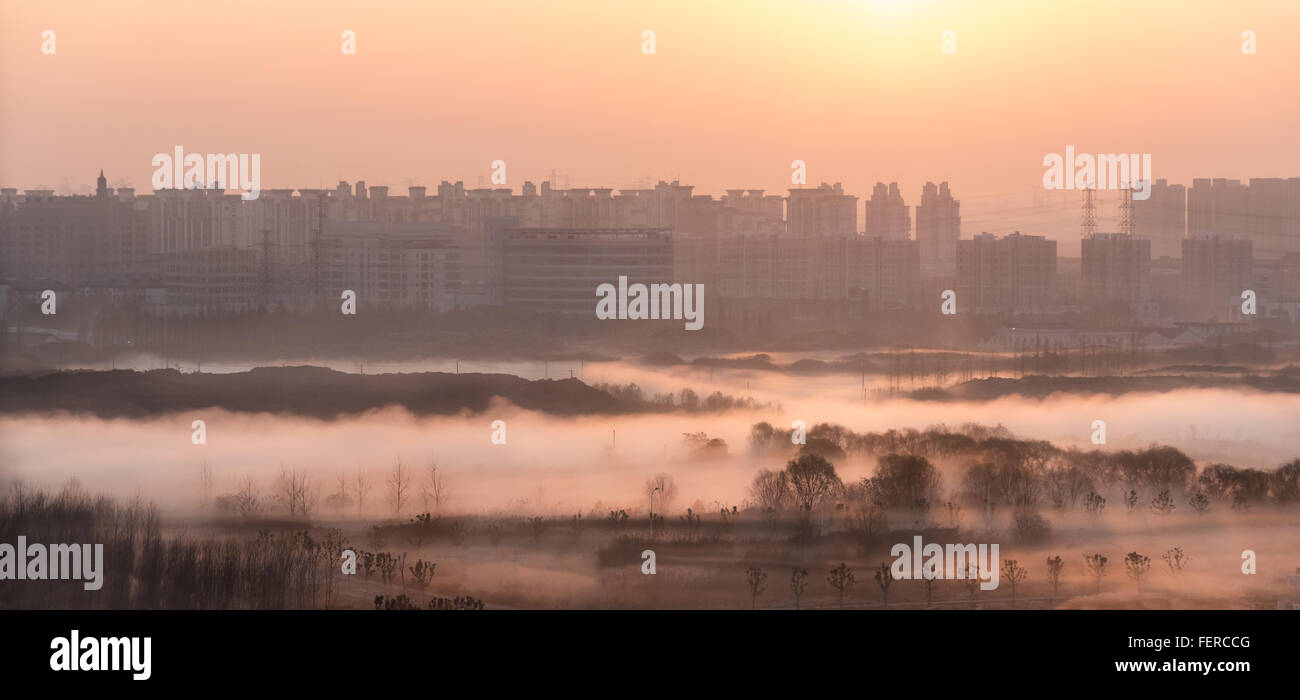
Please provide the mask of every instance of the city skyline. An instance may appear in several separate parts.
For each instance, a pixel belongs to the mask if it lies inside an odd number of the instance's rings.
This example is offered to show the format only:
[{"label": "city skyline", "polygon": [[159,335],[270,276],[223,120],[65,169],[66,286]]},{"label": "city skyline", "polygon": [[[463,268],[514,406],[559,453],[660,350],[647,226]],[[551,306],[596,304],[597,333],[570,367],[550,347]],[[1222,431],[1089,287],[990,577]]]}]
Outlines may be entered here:
[{"label": "city skyline", "polygon": [[[705,660],[693,675],[716,677],[718,640],[660,625],[619,635],[617,611],[825,610],[809,630],[742,619],[741,639],[772,639],[788,677],[817,667],[827,681],[880,658],[883,678],[931,679],[939,663],[959,661],[977,681],[1127,685],[1138,678],[1285,675],[1294,633],[1282,610],[1300,610],[1300,252],[1300,0],[557,0],[231,0],[224,2],[0,0],[0,612],[0,653],[44,687],[67,673],[105,670],[151,683],[278,680],[430,685],[439,664],[530,678],[562,668],[627,670],[638,643]],[[545,642],[507,610],[585,611],[572,631],[602,642],[595,654]],[[887,614],[891,634],[847,639],[837,609]]]},{"label": "city skyline", "polygon": [[[265,188],[304,186],[352,178],[395,185],[440,179],[487,182],[495,159],[507,162],[512,185],[558,172],[572,186],[680,180],[717,193],[728,185],[770,190],[788,187],[791,161],[805,161],[809,183],[839,181],[854,193],[868,193],[875,182],[897,181],[905,193],[944,179],[969,202],[1019,193],[1039,182],[1042,156],[1073,144],[1082,152],[1152,153],[1156,177],[1186,183],[1197,177],[1281,177],[1300,152],[1300,99],[1282,89],[1300,55],[1283,28],[1300,26],[1300,8],[1288,2],[1210,8],[1165,31],[1158,20],[1173,4],[1096,3],[1072,7],[1023,7],[1012,21],[993,24],[977,21],[992,4],[872,2],[776,3],[739,15],[719,6],[690,8],[677,2],[616,7],[580,2],[545,8],[503,2],[434,11],[409,2],[360,18],[345,6],[289,3],[257,8],[258,26],[204,33],[184,29],[231,27],[215,7],[164,8],[141,2],[44,8],[41,13],[17,12],[26,3],[7,1],[0,30],[0,98],[26,108],[8,113],[0,139],[0,182],[24,188],[84,189],[88,182],[64,179],[90,160],[116,174],[114,184],[145,189],[152,155],[180,144],[196,151],[262,153]],[[1089,38],[1101,31],[1133,52],[1097,52]],[[57,54],[41,54],[41,35],[48,29],[58,36]],[[340,53],[341,32],[356,32],[356,55]],[[1242,31],[1258,34],[1258,52],[1242,53]],[[955,54],[941,52],[944,31],[955,32]],[[655,53],[642,53],[644,30],[655,31]],[[1205,100],[1206,82],[1214,83],[1217,100]],[[1065,34],[1035,27],[1070,26]]]}]

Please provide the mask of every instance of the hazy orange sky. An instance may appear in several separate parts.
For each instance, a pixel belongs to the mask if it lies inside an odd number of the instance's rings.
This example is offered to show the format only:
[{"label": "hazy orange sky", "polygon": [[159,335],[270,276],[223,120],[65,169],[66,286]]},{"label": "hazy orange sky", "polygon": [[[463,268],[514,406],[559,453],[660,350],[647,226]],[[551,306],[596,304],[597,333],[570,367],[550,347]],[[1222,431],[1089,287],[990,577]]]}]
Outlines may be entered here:
[{"label": "hazy orange sky", "polygon": [[[926,180],[949,180],[963,202],[1041,187],[1043,156],[1072,144],[1081,152],[1153,153],[1154,177],[1189,183],[1192,177],[1300,176],[1300,4],[1297,0],[1165,2],[1103,1],[741,0],[374,1],[95,2],[79,0],[0,0],[0,185],[87,189],[102,166],[112,183],[149,191],[152,155],[180,145],[192,152],[261,153],[263,188],[329,186],[342,179],[404,187],[460,179],[475,187],[496,159],[506,160],[510,187],[556,172],[572,186],[632,186],[643,178],[680,180],[719,196],[725,187],[788,189],[791,160],[807,162],[809,183],[842,181],[851,193],[865,195],[873,182],[898,180],[910,205]],[[1258,54],[1242,55],[1242,31],[1257,33]],[[357,55],[343,55],[341,33],[357,32]],[[56,32],[56,55],[41,54],[41,32]],[[656,31],[656,54],[642,54],[642,30]],[[944,30],[956,32],[956,55],[941,53]]]}]

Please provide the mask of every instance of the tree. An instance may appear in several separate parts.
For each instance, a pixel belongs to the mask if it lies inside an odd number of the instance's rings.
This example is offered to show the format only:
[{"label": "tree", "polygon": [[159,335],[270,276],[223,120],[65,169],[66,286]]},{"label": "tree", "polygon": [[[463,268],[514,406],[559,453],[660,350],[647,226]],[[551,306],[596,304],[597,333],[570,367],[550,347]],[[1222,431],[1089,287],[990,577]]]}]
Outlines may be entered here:
[{"label": "tree", "polygon": [[251,475],[246,475],[241,481],[238,489],[234,495],[234,502],[235,508],[241,517],[247,519],[261,512],[262,507],[261,498],[256,483]]},{"label": "tree", "polygon": [[1165,561],[1171,572],[1176,575],[1182,572],[1189,562],[1190,558],[1181,547],[1172,547],[1160,556]]},{"label": "tree", "polygon": [[1151,507],[1153,511],[1162,516],[1167,515],[1173,511],[1176,507],[1175,503],[1169,491],[1165,490],[1159,493],[1151,502]]},{"label": "tree", "polygon": [[672,503],[678,494],[678,488],[672,476],[666,473],[659,473],[646,482],[645,493],[648,497],[656,501],[657,506],[656,510],[660,513],[669,513]]},{"label": "tree", "polygon": [[394,468],[387,479],[388,495],[388,502],[395,517],[400,517],[402,510],[408,503],[411,495],[411,484],[409,472],[398,458],[395,462]]},{"label": "tree", "polygon": [[1300,459],[1296,459],[1291,462],[1281,466],[1275,471],[1271,478],[1270,490],[1275,500],[1280,504],[1285,505],[1296,500],[1300,500]]},{"label": "tree", "polygon": [[961,514],[962,508],[959,504],[952,502],[944,502],[943,511],[946,523],[951,528],[958,529],[961,523]]},{"label": "tree", "polygon": [[1127,573],[1135,582],[1140,593],[1142,580],[1150,570],[1150,557],[1135,552],[1131,552],[1125,557],[1124,562]]},{"label": "tree", "polygon": [[746,570],[748,584],[751,595],[751,609],[756,608],[756,600],[759,595],[766,590],[766,584],[767,574],[757,567],[752,567]]},{"label": "tree", "polygon": [[814,454],[804,454],[787,462],[786,472],[798,506],[808,511],[818,508],[828,496],[840,489],[842,485],[831,463],[824,458]]},{"label": "tree", "polygon": [[359,514],[363,513],[366,496],[370,489],[370,484],[369,477],[363,468],[358,467],[353,478],[353,491],[356,496],[356,502]]},{"label": "tree", "polygon": [[1085,499],[1084,507],[1086,512],[1095,518],[1101,515],[1106,506],[1106,499],[1094,491],[1088,493]]},{"label": "tree", "polygon": [[932,605],[933,591],[937,581],[939,580],[937,574],[933,571],[928,569],[924,569],[922,575],[922,581],[926,595],[926,604],[928,608]]},{"label": "tree", "polygon": [[756,454],[759,454],[768,450],[773,439],[775,433],[773,426],[765,421],[752,425],[749,440],[752,452]]},{"label": "tree", "polygon": [[975,606],[975,596],[980,588],[980,570],[977,564],[975,570],[971,575],[966,575],[961,571],[958,572],[959,579],[962,586],[964,586],[968,593],[970,606],[973,610]]},{"label": "tree", "polygon": [[1010,584],[1011,589],[1012,605],[1015,606],[1017,589],[1018,585],[1025,580],[1027,573],[1026,569],[1018,565],[1018,561],[1014,559],[1007,559],[1002,562],[1001,571],[1001,577]]},{"label": "tree", "polygon": [[549,528],[549,523],[541,516],[535,516],[526,520],[535,544],[539,543],[545,532]]},{"label": "tree", "polygon": [[1053,601],[1058,593],[1060,585],[1064,579],[1063,572],[1064,562],[1059,555],[1047,559],[1047,576],[1052,588],[1052,593]]},{"label": "tree", "polygon": [[839,605],[843,609],[844,596],[846,591],[856,583],[852,570],[844,562],[836,568],[831,570],[827,578],[828,583],[839,592]]},{"label": "tree", "polygon": [[806,569],[795,567],[792,571],[790,585],[794,597],[796,610],[800,609],[800,602],[807,585],[808,573]]},{"label": "tree", "polygon": [[431,506],[435,514],[440,517],[442,506],[450,500],[450,490],[436,460],[429,459],[426,466],[426,483],[422,492],[422,496],[426,510]]},{"label": "tree", "polygon": [[416,584],[421,590],[425,589],[434,575],[436,564],[422,560],[417,560],[409,569],[412,574]]},{"label": "tree", "polygon": [[1099,592],[1102,578],[1107,572],[1108,558],[1098,553],[1087,555],[1084,556],[1085,564],[1085,569],[1089,576],[1095,579],[1096,591]]},{"label": "tree", "polygon": [[937,469],[925,458],[917,455],[890,454],[878,457],[875,478],[878,484],[886,507],[893,508],[909,506],[921,501],[932,502],[938,497],[941,481],[941,477]]},{"label": "tree", "polygon": [[308,518],[314,508],[316,499],[312,490],[310,477],[305,470],[301,472],[297,469],[286,469],[282,467],[275,484],[274,500],[287,509],[290,517],[297,517]]},{"label": "tree", "polygon": [[1202,491],[1197,491],[1188,500],[1189,506],[1195,511],[1202,514],[1208,511],[1210,504],[1208,496]]},{"label": "tree", "polygon": [[889,563],[881,563],[874,572],[874,578],[882,592],[882,597],[883,607],[888,608],[888,591],[894,580]]},{"label": "tree", "polygon": [[336,511],[342,512],[351,502],[348,492],[348,484],[346,474],[339,474],[337,477],[337,491],[327,496],[324,500],[324,505]]},{"label": "tree", "polygon": [[1127,511],[1131,514],[1136,508],[1139,502],[1139,497],[1137,491],[1131,489],[1125,496],[1124,500]]},{"label": "tree", "polygon": [[750,489],[751,498],[759,507],[777,512],[785,510],[790,504],[792,496],[788,474],[784,471],[761,470],[755,477]]},{"label": "tree", "polygon": [[203,459],[200,467],[199,478],[199,487],[200,509],[201,514],[206,514],[208,509],[211,505],[213,497],[214,483],[214,479],[212,470],[206,459]]}]

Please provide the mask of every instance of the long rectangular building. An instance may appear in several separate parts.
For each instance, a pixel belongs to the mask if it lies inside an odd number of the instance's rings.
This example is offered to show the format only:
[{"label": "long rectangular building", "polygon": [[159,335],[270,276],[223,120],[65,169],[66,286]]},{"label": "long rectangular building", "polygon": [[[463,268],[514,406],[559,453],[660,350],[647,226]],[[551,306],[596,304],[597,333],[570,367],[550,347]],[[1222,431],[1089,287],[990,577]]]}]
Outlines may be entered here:
[{"label": "long rectangular building", "polygon": [[673,257],[673,235],[666,229],[511,228],[500,231],[500,296],[504,306],[595,317],[596,289],[602,283],[617,284],[620,276],[626,276],[628,283],[694,283],[700,280],[674,278]]}]

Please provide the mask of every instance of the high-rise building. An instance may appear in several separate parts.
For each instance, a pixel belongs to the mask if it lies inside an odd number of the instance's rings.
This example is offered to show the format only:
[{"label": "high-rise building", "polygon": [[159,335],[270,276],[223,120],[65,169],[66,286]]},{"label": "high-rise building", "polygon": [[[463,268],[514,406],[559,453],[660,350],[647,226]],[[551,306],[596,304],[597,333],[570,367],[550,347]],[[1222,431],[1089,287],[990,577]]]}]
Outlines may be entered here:
[{"label": "high-rise building", "polygon": [[1144,238],[1115,233],[1099,233],[1081,240],[1082,255],[1081,272],[1081,302],[1086,305],[1095,306],[1115,302],[1125,302],[1131,304],[1148,300],[1150,296],[1150,241]]},{"label": "high-rise building", "polygon": [[752,300],[861,300],[865,309],[875,311],[916,308],[919,285],[919,248],[916,242],[851,234],[800,238],[772,235],[734,236],[711,240],[697,239],[675,241],[675,270],[678,278],[705,283],[717,298]]},{"label": "high-rise building", "polygon": [[938,186],[928,181],[923,189],[920,205],[916,206],[916,238],[920,245],[922,274],[936,276],[950,276],[956,273],[956,243],[960,235],[960,202],[952,197],[947,181]]},{"label": "high-rise building", "polygon": [[816,188],[793,188],[789,190],[787,217],[787,234],[792,237],[803,238],[819,236],[853,234],[857,233],[857,197],[845,193],[841,183],[830,184],[822,183]]},{"label": "high-rise building", "polygon": [[1253,272],[1252,240],[1217,236],[1199,236],[1185,239],[1182,244],[1181,298],[1193,306],[1194,313],[1199,317],[1217,316],[1221,318],[1233,317],[1240,308],[1242,292],[1250,285]]},{"label": "high-rise building", "polygon": [[1195,179],[1188,193],[1187,237],[1218,236],[1249,238],[1253,243],[1254,254],[1262,258],[1275,259],[1291,252],[1300,252],[1300,178],[1254,178],[1245,185],[1236,180],[1217,179]]},{"label": "high-rise building", "polygon": [[878,237],[890,240],[905,240],[910,238],[911,228],[911,217],[909,208],[905,204],[897,183],[891,183],[887,186],[878,182],[873,189],[872,197],[865,202],[865,232],[868,237]]},{"label": "high-rise building", "polygon": [[1056,241],[1040,236],[1029,236],[1016,233],[1000,238],[988,233],[982,233],[969,240],[958,240],[957,245],[957,296],[959,308],[969,309],[975,313],[1030,313],[1047,311],[1056,302]]},{"label": "high-rise building", "polygon": [[595,317],[596,289],[603,283],[618,284],[619,276],[626,276],[629,284],[696,283],[700,280],[674,278],[673,259],[673,235],[666,229],[556,229],[521,228],[502,230],[502,295],[505,306]]},{"label": "high-rise building", "polygon": [[417,310],[442,312],[462,307],[459,296],[462,291],[461,252],[455,242],[454,231],[440,224],[417,223],[398,224],[385,227],[376,222],[329,222],[320,241],[320,278],[318,294],[336,304],[342,290],[354,290],[358,307],[385,310]]},{"label": "high-rise building", "polygon": [[1271,259],[1279,258],[1288,253],[1300,252],[1300,177],[1285,178],[1252,178],[1249,182],[1249,207],[1251,227],[1250,238],[1256,253]]},{"label": "high-rise building", "polygon": [[1178,184],[1171,185],[1164,179],[1157,179],[1150,187],[1150,196],[1145,200],[1133,200],[1135,234],[1151,240],[1152,258],[1170,257],[1175,258],[1181,254],[1181,243],[1186,234],[1186,187]]},{"label": "high-rise building", "polygon": [[16,190],[6,189],[0,201],[0,278],[54,280],[72,286],[87,285],[136,284],[152,274],[149,258],[151,251],[150,222],[145,200],[136,198],[133,191],[126,187],[115,195],[101,172],[95,196],[56,196],[49,190],[27,190],[20,196]]}]

